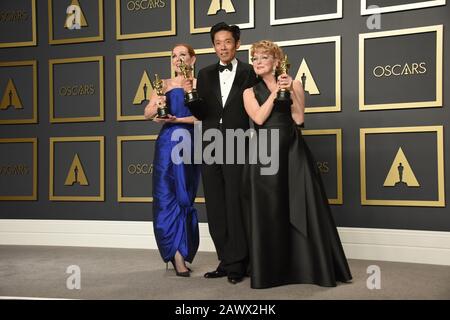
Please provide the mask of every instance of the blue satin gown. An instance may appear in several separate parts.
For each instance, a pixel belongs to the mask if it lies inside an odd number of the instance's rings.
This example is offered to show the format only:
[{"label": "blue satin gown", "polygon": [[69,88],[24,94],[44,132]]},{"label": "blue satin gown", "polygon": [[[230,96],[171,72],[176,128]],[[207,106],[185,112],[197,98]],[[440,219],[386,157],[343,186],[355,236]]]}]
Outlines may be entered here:
[{"label": "blue satin gown", "polygon": [[[185,260],[191,263],[198,249],[199,237],[197,211],[194,205],[200,174],[200,166],[193,164],[193,138],[194,126],[190,124],[166,123],[162,128],[156,141],[153,169],[153,220],[154,232],[159,250],[164,262],[171,261],[178,250]],[[187,117],[192,115],[184,103],[184,90],[180,88],[175,88],[166,93],[166,101],[171,114],[178,118]],[[192,164],[174,164],[171,159],[172,148],[183,139],[191,139]],[[185,133],[176,141],[171,141],[172,132],[177,129],[185,129]]]}]

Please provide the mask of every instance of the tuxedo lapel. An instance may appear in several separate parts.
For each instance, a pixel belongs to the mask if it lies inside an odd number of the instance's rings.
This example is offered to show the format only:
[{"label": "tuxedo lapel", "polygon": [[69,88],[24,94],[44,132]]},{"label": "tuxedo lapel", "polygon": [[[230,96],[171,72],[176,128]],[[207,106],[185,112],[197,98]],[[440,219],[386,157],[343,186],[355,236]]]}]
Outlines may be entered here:
[{"label": "tuxedo lapel", "polygon": [[245,79],[242,75],[244,71],[242,63],[238,60],[237,68],[234,80],[232,86],[232,87],[225,103],[224,109],[225,108],[226,108],[228,104],[232,99],[234,95],[235,95],[242,91],[240,89]]},{"label": "tuxedo lapel", "polygon": [[220,107],[223,108],[221,94],[220,88],[220,84],[219,73],[218,68],[214,68],[211,72],[210,77],[212,86],[212,90],[214,93],[218,101]]}]

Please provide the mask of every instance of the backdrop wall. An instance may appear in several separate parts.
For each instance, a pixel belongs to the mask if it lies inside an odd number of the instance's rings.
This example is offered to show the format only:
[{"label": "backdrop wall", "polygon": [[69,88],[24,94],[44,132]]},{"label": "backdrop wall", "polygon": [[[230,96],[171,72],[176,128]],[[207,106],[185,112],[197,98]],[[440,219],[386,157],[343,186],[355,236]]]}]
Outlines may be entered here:
[{"label": "backdrop wall", "polygon": [[[250,0],[246,1],[178,0],[131,1],[127,0],[66,0],[21,0],[1,2],[0,7],[0,204],[0,217],[4,234],[2,243],[12,243],[5,235],[21,221],[85,220],[152,221],[151,174],[154,143],[161,125],[143,119],[143,110],[151,90],[149,82],[157,72],[163,78],[170,76],[170,50],[175,43],[190,43],[198,53],[197,70],[216,61],[208,32],[211,25],[220,21],[238,24],[242,27],[242,45],[237,57],[247,62],[250,43],[263,39],[275,40],[283,47],[291,63],[290,74],[305,82],[307,111],[304,133],[321,170],[334,216],[339,228],[351,228],[431,231],[450,232],[450,214],[446,207],[449,157],[449,141],[445,138],[450,116],[445,98],[449,93],[448,53],[450,44],[447,29],[450,19],[450,7],[443,1],[365,0],[326,1],[308,0]],[[201,222],[206,222],[203,193],[200,188],[197,203]],[[378,5],[382,14],[373,14],[370,5]]]}]

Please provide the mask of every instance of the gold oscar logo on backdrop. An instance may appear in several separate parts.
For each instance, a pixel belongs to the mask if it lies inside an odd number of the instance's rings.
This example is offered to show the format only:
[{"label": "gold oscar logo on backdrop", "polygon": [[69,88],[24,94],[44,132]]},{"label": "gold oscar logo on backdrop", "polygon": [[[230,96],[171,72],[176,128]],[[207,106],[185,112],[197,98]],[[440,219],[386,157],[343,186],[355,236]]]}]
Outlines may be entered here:
[{"label": "gold oscar logo on backdrop", "polygon": [[305,92],[307,92],[311,95],[319,95],[320,93],[313,76],[307,63],[305,59],[306,58],[303,58],[296,76],[295,79],[301,81],[302,84]]},{"label": "gold oscar logo on backdrop", "polygon": [[22,104],[16,88],[12,79],[9,79],[5,90],[3,94],[3,97],[0,103],[0,110],[5,110],[12,106],[16,109],[23,109],[23,105]]},{"label": "gold oscar logo on backdrop", "polygon": [[330,172],[330,169],[328,161],[317,161],[317,166],[320,172],[320,173],[325,174]]},{"label": "gold oscar logo on backdrop", "polygon": [[82,10],[78,0],[72,0],[71,4],[67,7],[66,12],[66,19],[64,27],[70,30],[78,30],[84,27],[88,26],[85,16]]},{"label": "gold oscar logo on backdrop", "polygon": [[148,101],[149,101],[153,90],[150,79],[146,71],[144,71],[142,75],[140,83],[137,90],[133,101],[133,105],[139,105],[143,103],[141,102]]},{"label": "gold oscar logo on backdrop", "polygon": [[409,63],[390,65],[386,65],[384,66],[378,65],[374,67],[372,73],[376,78],[396,76],[400,76],[417,75],[425,74],[427,71],[426,66],[426,62],[422,62],[418,63],[414,62],[415,63]]},{"label": "gold oscar logo on backdrop", "polygon": [[0,165],[0,176],[16,176],[23,175],[21,176],[27,175],[30,173],[30,169],[27,165],[21,164],[17,164],[15,165]]},{"label": "gold oscar logo on backdrop", "polygon": [[209,7],[207,15],[214,15],[218,13],[221,9],[227,13],[233,13],[236,11],[233,4],[231,0],[212,0],[212,1]]},{"label": "gold oscar logo on backdrop", "polygon": [[62,96],[78,96],[93,95],[95,92],[95,85],[91,84],[76,84],[78,85],[64,86],[60,87],[58,91],[59,95]]},{"label": "gold oscar logo on backdrop", "polygon": [[132,164],[128,165],[127,170],[127,172],[131,175],[151,174],[152,174],[153,170],[153,164],[142,163],[138,163],[136,164]]},{"label": "gold oscar logo on backdrop", "polygon": [[23,23],[27,21],[29,17],[29,13],[24,10],[0,10],[0,23]]},{"label": "gold oscar logo on backdrop", "polygon": [[400,147],[396,155],[383,185],[385,187],[394,187],[400,184],[406,185],[408,187],[420,187],[420,186],[408,161],[401,147]]},{"label": "gold oscar logo on backdrop", "polygon": [[72,186],[76,183],[77,183],[82,186],[86,186],[89,185],[88,181],[85,174],[82,164],[77,153],[75,155],[71,165],[64,184],[66,186]]},{"label": "gold oscar logo on backdrop", "polygon": [[165,8],[166,6],[165,0],[133,0],[127,2],[127,10],[130,11],[135,11],[153,9],[161,8]]}]

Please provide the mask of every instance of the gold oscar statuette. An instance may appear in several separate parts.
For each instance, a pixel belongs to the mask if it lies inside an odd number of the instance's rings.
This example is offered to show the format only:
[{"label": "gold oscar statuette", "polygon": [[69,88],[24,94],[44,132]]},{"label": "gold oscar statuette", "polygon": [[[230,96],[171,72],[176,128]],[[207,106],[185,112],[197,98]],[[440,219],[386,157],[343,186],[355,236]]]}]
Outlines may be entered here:
[{"label": "gold oscar statuette", "polygon": [[[290,97],[290,91],[287,89],[280,89],[277,94],[277,96],[276,100],[280,101],[281,102],[287,102],[292,103],[292,101]],[[285,55],[280,64],[280,74],[288,74],[288,73],[290,66],[287,55]]]},{"label": "gold oscar statuette", "polygon": [[[181,62],[179,67],[184,78],[186,79],[190,79],[192,78],[192,74],[193,68],[192,66],[186,64],[182,58]],[[190,91],[185,93],[185,103],[188,104],[198,100],[198,95],[197,90],[193,89]]]},{"label": "gold oscar statuette", "polygon": [[[163,89],[163,81],[159,78],[158,74],[155,74],[155,80],[150,82],[153,88],[158,96],[164,96]],[[160,103],[158,104],[157,113],[157,117],[162,118],[167,118],[169,113],[168,106],[164,103]]]}]

